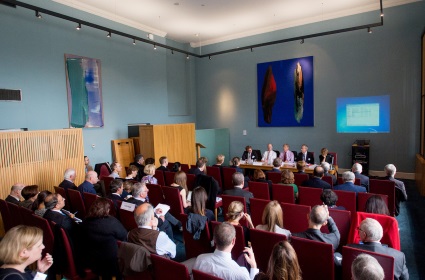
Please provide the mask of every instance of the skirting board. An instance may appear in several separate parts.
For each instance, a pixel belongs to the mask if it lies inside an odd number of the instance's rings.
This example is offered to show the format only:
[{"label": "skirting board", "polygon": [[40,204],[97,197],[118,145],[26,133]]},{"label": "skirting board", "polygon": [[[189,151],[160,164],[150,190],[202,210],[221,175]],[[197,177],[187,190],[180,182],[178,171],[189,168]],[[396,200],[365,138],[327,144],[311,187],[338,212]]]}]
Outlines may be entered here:
[{"label": "skirting board", "polygon": [[[415,180],[415,173],[397,172],[396,173],[396,179],[402,179]],[[385,177],[386,175],[384,171],[369,170],[369,176]],[[340,168],[338,170],[339,175],[346,171],[350,171],[350,169],[346,169]]]}]

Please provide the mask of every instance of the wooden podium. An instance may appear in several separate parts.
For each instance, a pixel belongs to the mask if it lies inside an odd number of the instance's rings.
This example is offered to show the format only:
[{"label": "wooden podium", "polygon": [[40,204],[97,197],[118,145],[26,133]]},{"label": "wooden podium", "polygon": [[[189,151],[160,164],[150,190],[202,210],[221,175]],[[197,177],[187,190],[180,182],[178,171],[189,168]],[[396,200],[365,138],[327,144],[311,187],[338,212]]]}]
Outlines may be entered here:
[{"label": "wooden podium", "polygon": [[[155,165],[159,164],[158,160],[162,156],[167,156],[169,162],[174,162],[178,161],[182,163],[195,164],[196,160],[195,139],[195,123],[186,123],[184,124],[145,125],[129,125],[129,137],[139,137],[139,142],[140,152],[144,157],[145,159],[150,157],[155,159]],[[135,135],[137,130],[139,135]]]}]

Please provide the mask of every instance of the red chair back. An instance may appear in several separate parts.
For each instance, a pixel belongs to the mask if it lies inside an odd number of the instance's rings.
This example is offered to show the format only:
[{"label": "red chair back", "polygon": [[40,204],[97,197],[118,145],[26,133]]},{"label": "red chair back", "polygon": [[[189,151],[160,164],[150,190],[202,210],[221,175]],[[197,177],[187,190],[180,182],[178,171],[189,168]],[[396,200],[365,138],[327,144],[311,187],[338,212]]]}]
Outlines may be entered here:
[{"label": "red chair back", "polygon": [[232,179],[232,175],[236,172],[236,169],[231,167],[222,167],[223,177],[223,191],[228,189],[232,189],[233,187]]},{"label": "red chair back", "polygon": [[[245,248],[246,244],[245,239],[243,227],[239,225],[234,225],[236,233],[236,241],[231,253],[232,255],[232,259],[236,261]],[[211,232],[213,233],[216,226],[217,226],[222,223],[221,222],[213,221],[210,222],[211,228]]]},{"label": "red chair back", "polygon": [[252,222],[254,226],[255,227],[260,224],[262,224],[262,218],[263,212],[266,206],[270,201],[271,200],[267,200],[251,198],[250,201],[251,216]]},{"label": "red chair back", "polygon": [[320,198],[323,191],[321,188],[301,187],[302,186],[298,187],[298,196],[299,204],[303,205],[307,205],[312,207],[316,205],[322,205],[323,203]]},{"label": "red chair back", "polygon": [[183,226],[183,237],[185,245],[186,253],[186,259],[189,259],[205,253],[211,253],[213,250],[211,246],[211,239],[208,223],[207,221],[205,227],[202,232],[199,240],[193,240],[193,234],[188,232],[186,227],[188,215],[184,214],[180,214],[180,220]]},{"label": "red chair back", "polygon": [[371,196],[378,195],[382,198],[387,206],[388,208],[388,195],[379,194],[369,193],[358,193],[357,196],[357,211],[364,212],[365,212],[366,203],[367,201]]},{"label": "red chair back", "polygon": [[294,190],[292,186],[279,184],[273,184],[272,187],[273,199],[276,200],[281,203],[290,203],[295,204],[295,199]]},{"label": "red chair back", "polygon": [[97,195],[90,193],[84,193],[84,203],[86,211],[88,212],[91,206],[98,197]]},{"label": "red chair back", "polygon": [[337,194],[338,198],[338,200],[336,204],[338,206],[343,206],[344,208],[352,213],[355,213],[356,211],[356,194],[355,192],[336,190],[334,190],[335,194]]},{"label": "red chair back", "polygon": [[199,270],[194,269],[192,270],[193,278],[195,280],[223,280],[223,278],[221,278],[214,276],[210,274],[205,273]]},{"label": "red chair back", "polygon": [[114,217],[118,218],[117,213],[117,209],[116,209],[114,204],[112,200],[108,198],[107,199],[110,205],[109,215],[113,216]]},{"label": "red chair back", "polygon": [[176,187],[171,187],[164,186],[162,189],[165,199],[164,203],[170,206],[170,208],[169,212],[175,217],[179,217],[179,215],[184,213],[184,210],[181,196],[178,188]]},{"label": "red chair back", "polygon": [[115,179],[111,177],[103,177],[102,180],[104,183],[106,196],[112,193],[110,187],[111,182]]},{"label": "red chair back", "polygon": [[[339,252],[341,252],[341,248],[346,244],[347,244],[348,238],[350,232],[351,220],[351,211],[333,209],[329,208],[329,215],[332,217],[336,224],[340,233],[340,242],[339,246],[337,250]],[[324,226],[321,228],[321,232],[325,233],[329,233],[328,226]]]},{"label": "red chair back", "polygon": [[291,236],[291,243],[297,255],[302,274],[303,279],[330,280],[334,280],[334,267],[333,246],[330,244]]},{"label": "red chair back", "polygon": [[255,257],[257,265],[260,271],[267,271],[268,263],[272,250],[276,243],[287,239],[285,235],[274,233],[256,229],[250,229],[250,239],[252,247],[255,253]]},{"label": "red chair back", "polygon": [[0,210],[2,218],[4,230],[6,232],[14,226],[13,219],[12,221],[11,215],[9,211],[8,204],[5,200],[0,199]]},{"label": "red chair back", "polygon": [[352,248],[345,245],[342,249],[342,254],[343,258],[342,262],[343,280],[352,280],[351,267],[352,263],[356,257],[360,254],[366,254],[370,255],[376,259],[383,269],[385,275],[383,280],[394,280],[394,257],[377,253],[370,251],[361,250],[356,248]]},{"label": "red chair back", "polygon": [[109,169],[108,168],[107,164],[109,165],[109,163],[104,163],[103,163],[100,168],[100,172],[98,173],[100,173],[98,177],[102,180],[104,177],[108,177],[111,173]]},{"label": "red chair back", "polygon": [[155,175],[153,176],[157,179],[157,183],[161,186],[165,186],[165,181],[164,172],[161,170],[155,170]]},{"label": "red chair back", "polygon": [[123,209],[121,209],[121,203],[120,201],[117,203],[120,207],[118,211],[120,220],[123,225],[126,229],[128,231],[133,230],[131,229],[137,228],[137,225],[134,218],[134,212]]},{"label": "red chair back", "polygon": [[153,267],[153,271],[156,280],[169,280],[171,275],[173,279],[189,280],[190,278],[189,273],[187,267],[183,264],[177,262],[151,253],[151,260]]},{"label": "red chair back", "polygon": [[387,195],[388,197],[388,206],[390,213],[390,215],[394,216],[395,214],[395,184],[393,181],[387,180],[382,180],[370,179],[369,182],[369,192],[372,193]]},{"label": "red chair back", "polygon": [[190,174],[186,173],[187,177],[187,186],[189,191],[192,191],[193,190],[196,177],[196,175],[192,174]]},{"label": "red chair back", "polygon": [[69,197],[66,190],[65,189],[60,187],[54,186],[55,193],[56,193],[60,194],[64,199],[65,197],[65,204],[64,208],[69,211],[71,211],[71,205]]},{"label": "red chair back", "polygon": [[307,174],[294,173],[294,183],[298,186],[302,186],[302,183],[307,180],[309,179],[309,175]]},{"label": "red chair back", "polygon": [[45,249],[43,249],[43,256],[47,253],[51,254],[52,256],[53,252],[54,240],[54,235],[51,227],[48,221],[45,219],[39,216],[33,214],[31,218],[31,220],[29,224],[30,226],[34,226],[39,228],[42,229],[43,233],[43,244],[45,245]]},{"label": "red chair back", "polygon": [[181,170],[185,172],[187,174],[189,170],[189,165],[187,164],[181,164]]},{"label": "red chair back", "polygon": [[259,199],[270,200],[270,193],[268,183],[264,182],[260,182],[250,181],[248,183],[250,193],[251,192],[252,192],[254,197]]},{"label": "red chair back", "polygon": [[168,162],[167,167],[168,170],[172,170],[173,168],[174,162]]},{"label": "red chair back", "polygon": [[222,180],[221,171],[219,167],[215,166],[209,166],[208,169],[208,175],[211,176],[218,182],[220,189],[222,189]]},{"label": "red chair back", "polygon": [[175,172],[164,171],[166,172],[164,172],[165,180],[165,184],[162,186],[171,186],[171,185],[174,181]]},{"label": "red chair back", "polygon": [[330,176],[324,176],[323,175],[322,180],[330,184],[333,189],[333,178]]},{"label": "red chair back", "polygon": [[158,184],[151,184],[147,183],[146,185],[149,191],[148,193],[149,201],[154,207],[158,204],[160,203],[164,203],[164,197],[162,189],[160,185]]},{"label": "red chair back", "polygon": [[281,203],[283,211],[284,221],[284,228],[292,232],[301,232],[305,231],[308,227],[308,223],[307,216],[311,210],[311,207],[309,206],[293,204]]},{"label": "red chair back", "polygon": [[76,215],[79,218],[83,220],[86,214],[86,210],[84,202],[81,195],[80,191],[76,190],[68,189],[67,191],[69,199],[71,203],[72,209],[71,207],[73,213],[77,212]]},{"label": "red chair back", "polygon": [[228,208],[231,202],[236,201],[240,201],[244,206],[244,212],[247,213],[248,213],[247,211],[246,202],[244,197],[234,196],[226,195],[222,195],[222,199],[223,215],[225,218],[228,211]]},{"label": "red chair back", "polygon": [[34,212],[31,210],[27,208],[22,207],[18,207],[22,220],[25,225],[31,225],[32,217]]},{"label": "red chair back", "polygon": [[19,210],[19,206],[15,204],[7,202],[8,207],[12,223],[13,227],[24,223],[23,219]]},{"label": "red chair back", "polygon": [[281,183],[281,173],[275,172],[267,172],[266,175],[267,175],[267,179],[271,181],[272,181],[273,184],[277,184]]}]

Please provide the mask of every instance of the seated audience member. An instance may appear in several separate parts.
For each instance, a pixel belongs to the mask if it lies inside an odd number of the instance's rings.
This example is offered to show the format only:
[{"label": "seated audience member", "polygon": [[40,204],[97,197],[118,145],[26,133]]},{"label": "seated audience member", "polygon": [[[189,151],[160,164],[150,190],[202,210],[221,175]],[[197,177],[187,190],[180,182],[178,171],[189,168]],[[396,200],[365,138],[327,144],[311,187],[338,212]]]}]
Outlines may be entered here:
[{"label": "seated audience member", "polygon": [[306,174],[305,171],[306,163],[303,161],[297,161],[296,165],[297,171],[296,173],[302,174]]},{"label": "seated audience member", "polygon": [[206,208],[207,197],[207,193],[203,187],[198,186],[194,190],[193,188],[192,194],[191,205],[188,209],[189,216],[191,214],[192,214],[200,216],[205,217],[204,220],[213,221],[215,220],[215,216],[213,212],[209,209]]},{"label": "seated audience member", "polygon": [[121,195],[121,197],[125,200],[126,200],[132,197],[132,191],[134,182],[130,181],[124,181],[123,184],[123,191]]},{"label": "seated audience member", "polygon": [[105,198],[97,198],[91,206],[82,224],[82,231],[84,238],[82,238],[85,263],[98,275],[102,276],[102,279],[112,279],[112,276],[118,276],[120,275],[117,256],[118,252],[117,240],[123,241],[126,240],[127,235],[127,231],[120,222],[116,218],[109,215],[110,207],[109,201]]},{"label": "seated audience member", "polygon": [[388,207],[383,198],[379,195],[374,195],[370,197],[369,197],[365,205],[365,212],[370,213],[376,214],[380,214],[390,216],[390,213]]},{"label": "seated audience member", "polygon": [[272,184],[273,184],[271,180],[267,180],[266,177],[266,176],[262,170],[260,169],[255,169],[254,171],[253,178],[255,182],[260,182],[267,183],[269,188],[269,194],[272,195]]},{"label": "seated audience member", "polygon": [[174,187],[175,187],[179,189],[179,192],[182,199],[182,203],[185,210],[186,209],[191,205],[190,201],[187,200],[188,189],[187,186],[187,177],[186,173],[182,171],[179,171],[175,173],[174,178],[174,182],[169,186]]},{"label": "seated audience member", "polygon": [[195,174],[193,175],[203,174],[205,175],[206,164],[202,159],[198,159],[196,163],[196,167],[192,168],[187,172],[190,174]]},{"label": "seated audience member", "polygon": [[236,169],[236,172],[239,172],[243,174],[243,170],[239,167],[240,165],[240,158],[238,157],[233,157],[231,161],[230,162],[230,167],[232,167]]},{"label": "seated audience member", "polygon": [[381,254],[388,255],[394,257],[394,280],[402,280],[409,279],[409,275],[408,270],[406,265],[406,261],[404,253],[395,249],[389,247],[380,243],[380,241],[383,235],[383,229],[381,225],[376,219],[367,218],[362,221],[358,229],[360,238],[363,244],[348,244],[349,247],[357,248],[363,250],[375,252]]},{"label": "seated audience member", "polygon": [[313,173],[313,177],[310,178],[302,183],[302,186],[307,187],[319,188],[324,189],[330,189],[332,188],[330,184],[325,181],[322,180],[323,175],[324,173],[324,169],[320,166],[316,166],[314,169]]},{"label": "seated audience member", "polygon": [[267,165],[272,165],[272,164],[274,160],[277,156],[276,152],[273,149],[273,147],[271,143],[270,142],[267,146],[267,150],[264,153],[261,161],[265,163]]},{"label": "seated audience member", "polygon": [[[293,236],[299,237],[303,238],[322,242],[332,244],[334,252],[338,248],[340,240],[340,234],[338,229],[332,217],[329,216],[328,206],[324,205],[315,205],[309,213],[308,220],[309,225],[307,230],[303,232],[296,233],[292,233]],[[328,226],[329,234],[320,232],[321,227],[326,225]]]},{"label": "seated audience member", "polygon": [[241,159],[246,161],[247,160],[251,160],[253,161],[258,159],[256,159],[256,155],[257,154],[253,153],[253,151],[252,147],[248,145],[248,146],[245,147],[245,150],[241,158]]},{"label": "seated audience member", "polygon": [[176,172],[181,171],[181,164],[180,162],[176,162],[173,164],[172,171],[172,172]]},{"label": "seated audience member", "polygon": [[283,161],[281,162],[288,163],[293,163],[294,161],[294,155],[292,151],[290,151],[290,149],[289,144],[284,144],[283,147],[283,151],[280,153],[279,158]]},{"label": "seated audience member", "polygon": [[37,198],[34,202],[32,206],[32,210],[33,210],[35,215],[37,215],[41,217],[43,217],[47,209],[45,207],[44,201],[47,196],[53,193],[49,192],[51,191],[43,190],[45,191],[41,191],[37,196]]},{"label": "seated audience member", "polygon": [[270,232],[278,233],[284,235],[289,239],[292,233],[288,230],[284,229],[283,216],[283,212],[281,207],[278,201],[274,200],[269,202],[266,206],[263,212],[262,217],[262,224],[257,226],[256,228],[262,230]]},{"label": "seated audience member", "polygon": [[81,184],[78,187],[78,189],[81,193],[83,197],[84,192],[95,194],[96,194],[96,192],[94,188],[94,184],[95,184],[99,181],[97,173],[94,171],[88,171],[85,177],[85,181]]},{"label": "seated audience member", "polygon": [[352,171],[355,175],[356,180],[358,177],[360,180],[361,185],[366,188],[367,192],[369,189],[369,177],[366,176],[360,173],[362,173],[362,165],[358,163],[354,163],[352,167]]},{"label": "seated audience member", "polygon": [[[0,268],[0,279],[11,280],[17,280],[34,279],[37,272],[44,273],[50,268],[53,263],[53,258],[48,252],[42,260],[42,251],[45,247],[43,244],[43,231],[39,228],[22,225],[18,225],[7,231],[0,243],[0,262],[2,265]],[[37,271],[35,272],[27,271],[26,268],[37,261]]]},{"label": "seated audience member", "polygon": [[21,200],[22,197],[21,192],[25,185],[21,183],[16,183],[11,187],[11,191],[9,195],[6,197],[5,201],[18,205]]},{"label": "seated audience member", "polygon": [[294,190],[294,193],[296,199],[298,196],[298,187],[295,183],[295,181],[293,172],[287,169],[284,169],[281,174],[281,184],[286,185],[292,186]]},{"label": "seated audience member", "polygon": [[168,158],[164,156],[162,156],[162,158],[161,156],[159,160],[160,166],[156,169],[158,170],[165,171],[169,171],[168,166],[167,168],[168,164]]},{"label": "seated audience member", "polygon": [[296,252],[295,251],[289,242],[285,240],[277,243],[273,248],[269,261],[268,266],[267,273],[265,274],[261,272],[255,277],[255,280],[294,280],[302,280],[302,275]]},{"label": "seated audience member", "polygon": [[337,194],[330,189],[324,189],[322,193],[320,198],[324,205],[328,206],[329,209],[346,210],[345,207],[341,206],[337,206],[336,203],[338,199],[338,198]]},{"label": "seated audience member", "polygon": [[225,159],[225,156],[221,154],[220,154],[218,155],[217,155],[216,159],[216,163],[212,166],[221,167],[222,167],[223,164]]},{"label": "seated audience member", "polygon": [[147,183],[154,184],[158,184],[158,182],[156,178],[154,177],[155,173],[155,166],[152,164],[147,164],[144,169],[144,172],[146,175],[142,177],[141,182],[146,184]]},{"label": "seated audience member", "polygon": [[152,206],[148,203],[144,203],[137,207],[134,213],[135,218],[138,228],[131,230],[128,234],[128,242],[140,245],[147,249],[150,253],[159,255],[164,256],[168,258],[174,258],[176,255],[176,244],[163,232],[158,230],[158,219],[154,215],[154,210]]},{"label": "seated audience member", "polygon": [[267,172],[272,172],[281,173],[280,167],[282,166],[282,160],[280,158],[276,158],[275,160],[274,158],[273,165],[273,169],[270,171]]},{"label": "seated audience member", "polygon": [[65,229],[70,233],[73,232],[74,226],[75,226],[74,221],[74,214],[69,214],[62,211],[62,210],[65,205],[65,199],[59,194],[54,193],[47,196],[44,202],[46,209],[47,209],[43,217],[49,221],[52,221],[59,225]]},{"label": "seated audience member", "polygon": [[322,148],[321,150],[321,154],[319,156],[319,162],[322,163],[326,162],[330,164],[333,164],[333,155],[329,154],[328,153],[328,149],[326,148]]},{"label": "seated audience member", "polygon": [[123,185],[123,181],[120,179],[114,179],[110,184],[110,188],[111,194],[108,195],[108,198],[112,200],[116,210],[117,209],[118,209],[117,201],[122,201],[125,199],[122,197],[123,189],[124,191]]},{"label": "seated audience member", "polygon": [[330,168],[330,164],[327,162],[323,162],[322,161],[321,166],[324,170],[324,176],[328,176],[332,178],[333,187],[334,186],[338,185],[337,184],[337,177],[334,175],[329,173]]},{"label": "seated audience member", "polygon": [[[59,185],[59,187],[66,189],[70,189],[77,190],[77,186],[74,184],[76,177],[76,173],[75,169],[71,168],[69,168],[65,170],[64,175],[64,179]],[[87,174],[88,170],[86,173]]]},{"label": "seated audience member", "polygon": [[24,199],[24,201],[19,202],[19,206],[29,209],[32,209],[32,206],[34,202],[37,198],[38,193],[39,193],[37,185],[31,185],[23,188],[21,194]]},{"label": "seated audience member", "polygon": [[144,163],[144,159],[142,154],[137,154],[134,158],[134,162],[130,163],[130,165],[133,165],[137,167],[138,169],[138,173],[136,177],[137,182],[138,181],[142,180],[141,179],[144,175],[143,171],[145,166]]},{"label": "seated audience member", "polygon": [[134,165],[130,165],[128,169],[128,173],[126,178],[124,179],[131,180],[136,180],[138,175],[139,171],[138,167]]},{"label": "seated audience member", "polygon": [[384,270],[376,259],[370,255],[366,254],[359,254],[352,263],[351,268],[351,275],[352,275],[351,279],[356,280],[383,280],[385,276],[384,274]]},{"label": "seated audience member", "polygon": [[224,222],[215,227],[213,237],[216,248],[213,253],[202,254],[198,256],[194,265],[193,269],[199,270],[205,273],[224,279],[234,279],[247,280],[254,279],[255,275],[259,273],[252,248],[246,248],[244,256],[246,261],[251,267],[249,272],[245,267],[240,267],[231,257],[231,251],[234,246],[236,238],[236,232],[234,226],[228,223]]},{"label": "seated audience member", "polygon": [[[248,246],[248,242],[250,241],[250,233],[249,229],[254,227],[252,220],[249,214],[248,213],[244,213],[244,208],[243,204],[239,201],[234,201],[229,204],[227,215],[226,213],[227,218],[227,222],[233,225],[243,226],[242,227],[243,229],[246,246]],[[245,218],[248,223],[248,227],[240,224],[240,219]]]},{"label": "seated audience member", "polygon": [[345,171],[342,175],[343,183],[334,187],[334,190],[348,191],[355,192],[356,194],[360,192],[366,192],[366,188],[362,187],[363,186],[358,186],[354,184],[355,178],[354,173],[350,171]]},{"label": "seated audience member", "polygon": [[208,165],[208,158],[203,156],[199,158],[199,159],[204,161],[207,167]]},{"label": "seated audience member", "polygon": [[153,158],[147,158],[145,161],[145,165],[152,164],[154,165],[155,163],[155,159]]},{"label": "seated audience member", "polygon": [[[253,194],[249,191],[243,190],[244,184],[244,178],[243,174],[239,172],[236,172],[232,175],[233,189],[229,189],[223,192],[224,195],[227,195],[244,197],[245,199],[248,210],[249,213],[250,211],[250,203],[249,198],[253,198]],[[193,193],[192,196],[193,198]]]},{"label": "seated audience member", "polygon": [[314,158],[313,153],[309,152],[308,151],[308,146],[305,144],[304,143],[301,147],[301,150],[297,157],[297,161],[303,161],[307,163],[308,164],[314,164]]},{"label": "seated audience member", "polygon": [[85,173],[89,172],[87,171],[92,171],[94,170],[92,166],[90,164],[90,160],[88,156],[84,156],[85,169]]},{"label": "seated audience member", "polygon": [[115,179],[120,177],[119,173],[122,171],[122,167],[120,163],[116,162],[114,162],[111,164],[111,168],[112,172],[108,177],[111,177]]},{"label": "seated audience member", "polygon": [[396,167],[392,164],[387,164],[384,169],[387,175],[384,179],[392,181],[395,183],[395,200],[396,204],[395,215],[398,216],[400,212],[400,203],[407,200],[407,195],[405,187],[403,182],[394,178],[394,177],[396,173]]}]

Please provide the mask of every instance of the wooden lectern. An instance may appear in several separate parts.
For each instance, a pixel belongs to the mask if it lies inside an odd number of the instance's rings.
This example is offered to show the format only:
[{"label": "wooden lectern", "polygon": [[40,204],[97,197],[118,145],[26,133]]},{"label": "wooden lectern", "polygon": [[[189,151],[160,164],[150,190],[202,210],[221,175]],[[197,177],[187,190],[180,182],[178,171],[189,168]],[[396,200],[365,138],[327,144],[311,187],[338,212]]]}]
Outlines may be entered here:
[{"label": "wooden lectern", "polygon": [[206,148],[203,144],[199,143],[196,143],[197,154],[197,158],[198,160],[201,156],[201,150],[199,149],[203,148]]}]

